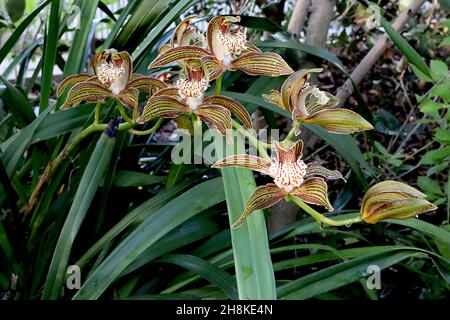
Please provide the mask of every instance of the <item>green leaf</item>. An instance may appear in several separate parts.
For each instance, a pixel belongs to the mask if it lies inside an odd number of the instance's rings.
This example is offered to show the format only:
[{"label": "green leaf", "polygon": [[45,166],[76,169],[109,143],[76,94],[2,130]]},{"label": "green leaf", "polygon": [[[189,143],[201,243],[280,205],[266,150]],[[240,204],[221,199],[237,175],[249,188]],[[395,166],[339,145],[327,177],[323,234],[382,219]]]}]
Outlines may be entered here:
[{"label": "green leaf", "polygon": [[439,47],[450,46],[450,36],[447,36],[447,37],[443,39],[441,43],[440,42]]},{"label": "green leaf", "polygon": [[56,58],[57,50],[58,35],[60,14],[60,0],[52,0],[51,8],[47,26],[48,30],[45,41],[45,46],[43,56],[42,77],[40,95],[40,101],[39,103],[41,112],[46,109],[49,105],[49,100],[51,93],[51,87],[53,75],[53,71]]},{"label": "green leaf", "polygon": [[56,299],[60,296],[66,274],[66,270],[69,261],[71,249],[76,236],[83,221],[105,173],[109,165],[114,147],[115,141],[115,137],[110,137],[107,133],[103,133],[98,141],[87,166],[84,172],[76,192],[75,197],[60,234],[52,259],[49,269],[42,297],[44,299]]},{"label": "green leaf", "polygon": [[[159,240],[145,251],[132,263],[125,269],[121,276],[123,276],[134,271],[143,266],[151,262],[157,258],[182,247],[209,236],[216,234],[220,230],[219,225],[210,219],[206,219],[202,217],[198,217],[190,220],[175,229]],[[190,254],[195,255],[191,251]]]},{"label": "green leaf", "polygon": [[43,2],[35,9],[29,14],[27,16],[14,31],[8,39],[2,46],[0,50],[0,63],[2,62],[11,51],[11,50],[20,38],[23,32],[27,29],[34,19],[52,0],[48,0]]},{"label": "green leaf", "polygon": [[449,129],[439,128],[435,131],[434,138],[438,141],[443,144],[450,144],[450,131]]},{"label": "green leaf", "polygon": [[433,79],[429,76],[424,73],[418,68],[414,65],[411,65],[411,67],[416,76],[421,80],[427,82],[433,82]]},{"label": "green leaf", "polygon": [[176,4],[170,11],[166,12],[161,20],[158,24],[154,26],[145,38],[139,45],[133,53],[132,58],[138,60],[139,60],[144,53],[150,46],[157,37],[168,28],[175,18],[179,17],[182,12],[186,10],[189,5],[195,1],[193,0],[178,0]]},{"label": "green leaf", "polygon": [[139,172],[121,170],[116,172],[114,176],[113,185],[115,187],[132,187],[145,186],[159,183],[168,179],[164,176],[157,176]]},{"label": "green leaf", "polygon": [[[275,299],[276,295],[274,274],[269,249],[265,220],[262,210],[257,210],[248,217],[242,226],[231,229],[231,236],[239,296],[240,300],[255,299]],[[230,225],[237,221],[244,211],[244,207],[246,202],[256,187],[256,185],[252,171],[248,169],[238,168],[225,168],[221,170],[227,203],[229,221]],[[226,148],[226,153],[224,153],[223,147],[226,143],[223,137],[215,135],[215,148],[218,159],[234,154],[230,148]],[[242,153],[244,150],[237,150],[237,153]]]},{"label": "green leaf", "polygon": [[219,288],[231,299],[236,300],[238,296],[235,279],[230,275],[226,272],[214,265],[209,262],[197,257],[191,255],[183,254],[173,254],[162,257],[156,261],[161,262],[169,263],[177,265],[197,274],[206,279]]},{"label": "green leaf", "polygon": [[432,100],[428,98],[426,98],[419,104],[420,111],[426,114],[433,116],[438,116],[438,112],[441,108],[445,107],[445,104],[437,102],[435,102]]},{"label": "green leaf", "polygon": [[[206,209],[224,200],[224,196],[223,192],[221,179],[214,179],[199,184],[189,190],[149,216],[132,232],[123,240],[119,244],[91,274],[85,281],[82,286],[73,299],[77,300],[92,299],[97,299],[122,272],[128,266],[137,258],[149,247],[179,225],[185,221]],[[186,207],[186,203],[191,204]]]},{"label": "green leaf", "polygon": [[328,292],[332,290],[353,282],[370,275],[367,270],[369,265],[376,265],[382,270],[387,268],[408,258],[415,257],[426,257],[426,255],[420,252],[416,252],[412,250],[404,250],[400,251],[396,251],[379,254],[365,256],[341,263],[321,270],[295,280],[279,288],[278,293],[281,299],[307,299],[322,293]]},{"label": "green leaf", "polygon": [[85,58],[86,47],[89,47],[87,42],[92,23],[93,23],[95,14],[98,4],[98,0],[93,0],[91,1],[82,1],[80,11],[80,28],[76,30],[73,40],[71,42],[69,53],[63,74],[63,78],[73,74],[80,73],[82,69],[84,64]]},{"label": "green leaf", "polygon": [[257,17],[242,15],[240,15],[241,20],[239,24],[245,27],[253,29],[266,31],[271,32],[278,32],[283,31],[283,28],[267,18],[263,17]]},{"label": "green leaf", "polygon": [[189,183],[184,182],[177,185],[168,190],[163,190],[140,205],[132,210],[89,248],[86,252],[76,263],[81,268],[96,254],[109,243],[110,243],[125,230],[134,224],[138,224],[145,220],[148,217],[152,215],[158,210],[183,191],[189,186]]},{"label": "green leaf", "polygon": [[436,82],[447,76],[448,76],[448,67],[443,61],[437,60],[431,60],[430,65],[431,72],[433,80]]},{"label": "green leaf", "polygon": [[423,176],[419,176],[417,179],[417,184],[421,190],[425,192],[428,195],[444,195],[442,191],[438,181]]},{"label": "green leaf", "polygon": [[24,127],[33,121],[36,117],[33,111],[33,107],[22,93],[7,80],[0,75],[0,81],[5,84],[6,88],[1,94],[2,99],[4,100],[6,104],[9,108],[8,109],[13,115],[20,129]]},{"label": "green leaf", "polygon": [[449,101],[450,103],[450,81],[446,81],[446,82],[436,85],[431,89],[430,93],[430,97],[441,97]]},{"label": "green leaf", "polygon": [[442,148],[435,150],[428,151],[422,158],[419,163],[422,164],[435,164],[439,163],[445,159],[450,156],[450,146],[447,146]]},{"label": "green leaf", "polygon": [[408,60],[411,64],[415,66],[419,71],[427,77],[431,79],[432,78],[431,73],[426,63],[413,47],[407,42],[405,38],[402,37],[400,33],[396,31],[386,19],[381,15],[380,20],[382,26],[385,30],[390,39],[393,41],[396,46]]}]

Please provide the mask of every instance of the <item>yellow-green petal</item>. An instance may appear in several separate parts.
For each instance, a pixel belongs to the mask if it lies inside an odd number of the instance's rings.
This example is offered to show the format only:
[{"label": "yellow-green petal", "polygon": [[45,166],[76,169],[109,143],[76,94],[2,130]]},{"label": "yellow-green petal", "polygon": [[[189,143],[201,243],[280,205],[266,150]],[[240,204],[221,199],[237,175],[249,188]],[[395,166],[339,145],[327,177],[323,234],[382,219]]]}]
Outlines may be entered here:
[{"label": "yellow-green petal", "polygon": [[287,194],[285,191],[274,184],[266,184],[268,185],[257,187],[249,198],[245,206],[244,211],[240,218],[232,225],[233,228],[237,227],[243,224],[243,223],[248,216],[256,210],[263,209],[270,207],[274,205],[284,198]]},{"label": "yellow-green petal", "polygon": [[242,55],[238,58],[232,61],[233,67],[241,70],[246,73],[250,75],[257,76],[263,75],[267,76],[276,77],[293,73],[293,71],[289,65],[285,62],[281,56],[275,53],[270,52],[262,53],[254,51]]},{"label": "yellow-green petal", "polygon": [[82,101],[91,102],[102,101],[107,97],[111,97],[112,93],[107,89],[100,85],[92,82],[82,82],[75,85],[70,89],[66,99],[64,103],[61,107],[61,109],[65,109],[74,105],[81,103]]},{"label": "yellow-green petal", "polygon": [[150,64],[149,69],[164,66],[171,63],[181,60],[200,59],[206,56],[210,56],[210,53],[206,50],[200,47],[196,46],[180,46],[178,47],[172,48],[168,50],[157,56],[155,60]]},{"label": "yellow-green petal", "polygon": [[329,211],[333,211],[333,208],[328,198],[328,187],[326,183],[323,178],[313,177],[309,178],[299,187],[290,192],[291,195],[299,198],[305,202],[311,204],[323,206]]},{"label": "yellow-green petal", "polygon": [[349,134],[361,131],[368,130],[372,130],[373,126],[360,115],[350,110],[346,109],[325,109],[314,114],[308,117],[303,119],[304,122],[309,123],[315,124],[319,125],[329,132],[339,134]]},{"label": "yellow-green petal", "polygon": [[237,101],[231,98],[223,96],[211,96],[204,99],[203,102],[205,104],[211,104],[223,106],[227,109],[234,115],[243,123],[245,127],[249,129],[253,128],[252,121],[250,116],[247,110]]},{"label": "yellow-green petal", "polygon": [[188,106],[173,97],[167,96],[158,96],[154,97],[152,96],[148,101],[141,114],[137,121],[137,122],[142,124],[156,117],[167,118],[174,118],[184,112],[189,112]]}]

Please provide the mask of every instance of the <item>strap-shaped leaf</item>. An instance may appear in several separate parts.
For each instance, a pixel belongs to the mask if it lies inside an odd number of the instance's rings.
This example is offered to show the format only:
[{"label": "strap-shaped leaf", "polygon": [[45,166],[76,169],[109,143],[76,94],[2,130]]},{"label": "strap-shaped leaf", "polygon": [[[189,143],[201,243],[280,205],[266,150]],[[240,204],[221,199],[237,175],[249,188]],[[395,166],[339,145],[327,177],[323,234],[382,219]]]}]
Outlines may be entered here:
[{"label": "strap-shaped leaf", "polygon": [[142,124],[146,122],[155,117],[168,118],[174,118],[181,114],[185,112],[189,112],[189,109],[187,105],[177,100],[176,98],[167,96],[155,96],[157,97],[152,97],[148,100],[146,105],[143,110],[141,115],[136,122]]},{"label": "strap-shaped leaf", "polygon": [[64,103],[61,107],[61,109],[65,109],[74,105],[76,105],[83,101],[90,102],[94,102],[103,100],[107,97],[112,96],[112,93],[104,87],[102,85],[91,82],[82,82],[73,86],[70,90],[66,99]]},{"label": "strap-shaped leaf", "polygon": [[304,69],[297,71],[289,76],[282,85],[281,92],[283,104],[286,106],[286,110],[291,111],[293,110],[294,106],[292,103],[293,102],[297,103],[300,91],[309,78],[310,74],[314,72],[316,73],[322,71],[322,68],[316,68],[312,69]]},{"label": "strap-shaped leaf", "polygon": [[115,97],[126,107],[133,110],[138,107],[138,103],[139,91],[135,88],[129,88],[119,92],[121,93]]},{"label": "strap-shaped leaf", "polygon": [[208,74],[210,82],[211,81],[217,79],[224,71],[225,69],[221,62],[216,59],[215,57],[211,56],[205,56],[201,58],[202,63],[205,69]]},{"label": "strap-shaped leaf", "polygon": [[57,97],[61,96],[64,91],[69,87],[71,87],[76,84],[82,82],[83,82],[90,78],[91,76],[87,74],[75,74],[66,78],[59,84],[57,89],[56,94]]},{"label": "strap-shaped leaf", "polygon": [[230,111],[234,115],[243,123],[245,127],[249,129],[253,128],[251,118],[247,110],[237,101],[231,98],[223,96],[211,96],[204,99],[203,103],[208,105],[209,104],[219,105],[224,107]]},{"label": "strap-shaped leaf", "polygon": [[181,46],[173,48],[166,51],[161,54],[150,64],[149,69],[164,66],[171,63],[181,60],[200,59],[206,56],[210,56],[210,53],[206,50],[200,47],[194,46]]},{"label": "strap-shaped leaf", "polygon": [[142,76],[136,78],[132,80],[128,83],[127,88],[135,88],[141,91],[151,94],[157,91],[166,87],[167,87],[167,84],[166,84],[162,81],[156,78],[150,77]]},{"label": "strap-shaped leaf", "polygon": [[271,165],[271,162],[259,157],[252,155],[243,154],[241,155],[233,155],[225,158],[214,163],[212,167],[216,168],[233,167],[237,167],[246,168],[266,174],[267,174],[267,171]]},{"label": "strap-shaped leaf", "polygon": [[247,74],[255,76],[264,75],[273,77],[277,77],[283,75],[287,75],[293,73],[293,71],[289,65],[285,62],[281,56],[275,53],[271,52],[262,53],[254,51],[241,55],[238,59],[233,60],[232,65],[236,68],[241,70]]},{"label": "strap-shaped leaf", "polygon": [[314,114],[302,120],[305,122],[316,124],[321,126],[330,133],[345,134],[350,134],[356,132],[367,130],[372,130],[373,126],[360,115],[350,110],[346,109],[325,109]]},{"label": "strap-shaped leaf", "polygon": [[305,202],[316,205],[324,206],[328,211],[333,211],[333,208],[328,198],[328,187],[326,183],[323,178],[316,177],[312,177],[305,180],[303,184],[299,187],[293,190],[290,194],[299,198]]},{"label": "strap-shaped leaf", "polygon": [[319,163],[314,162],[312,163],[308,163],[306,171],[306,177],[315,176],[320,176],[328,180],[332,180],[341,179],[345,180],[341,173],[339,171],[335,170],[331,170],[324,167],[319,164]]},{"label": "strap-shaped leaf", "polygon": [[198,116],[211,128],[217,129],[222,135],[227,135],[227,130],[232,128],[231,114],[229,110],[221,106],[217,105],[209,105],[205,106],[201,106],[193,112]]},{"label": "strap-shaped leaf", "polygon": [[274,205],[284,198],[287,194],[285,191],[274,184],[267,184],[264,186],[257,187],[248,200],[245,206],[244,211],[240,218],[231,226],[234,228],[240,226],[250,214],[256,210],[260,209],[264,209],[270,207]]}]

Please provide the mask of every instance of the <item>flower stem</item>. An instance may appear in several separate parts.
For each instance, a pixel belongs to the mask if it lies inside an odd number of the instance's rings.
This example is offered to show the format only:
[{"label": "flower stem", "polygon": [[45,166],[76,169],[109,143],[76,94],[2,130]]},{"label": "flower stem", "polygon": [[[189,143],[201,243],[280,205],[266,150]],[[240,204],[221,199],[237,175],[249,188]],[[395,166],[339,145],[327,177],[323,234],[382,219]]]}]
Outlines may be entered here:
[{"label": "flower stem", "polygon": [[164,120],[165,119],[161,118],[154,124],[154,126],[147,130],[140,131],[140,130],[129,129],[128,132],[135,135],[148,135],[154,133],[160,126]]},{"label": "flower stem", "polygon": [[284,142],[292,141],[292,140],[295,136],[295,128],[294,125],[288,134],[283,141]]},{"label": "flower stem", "polygon": [[132,119],[128,117],[126,113],[123,105],[119,103],[117,103],[120,114],[125,121],[130,124],[133,124],[133,120]]},{"label": "flower stem", "polygon": [[223,73],[216,79],[215,88],[215,96],[221,95],[220,94],[221,88],[223,77]]},{"label": "flower stem", "polygon": [[94,124],[98,124],[99,122],[100,110],[101,106],[101,102],[97,102],[96,105],[95,109]]},{"label": "flower stem", "polygon": [[[23,208],[24,214],[24,220],[37,203],[39,199],[40,194],[42,190],[48,182],[50,182],[52,177],[55,172],[63,162],[64,160],[68,158],[75,148],[87,137],[93,133],[105,130],[109,124],[96,124],[94,123],[87,127],[72,140],[70,142],[58,155],[53,161],[49,162],[41,177],[33,191],[30,197],[27,205]],[[122,131],[131,129],[135,124],[127,122],[119,125],[117,130]]]},{"label": "flower stem", "polygon": [[266,150],[266,149],[271,148],[271,144],[268,144],[261,141],[247,130],[240,125],[237,121],[233,120],[232,119],[233,127],[236,129],[241,133],[248,138],[250,143],[256,147],[261,156],[267,160],[271,159]]},{"label": "flower stem", "polygon": [[288,196],[290,200],[291,200],[315,219],[320,225],[323,223],[334,226],[339,226],[350,225],[354,223],[358,223],[362,221],[360,216],[353,218],[343,220],[339,220],[339,221],[328,218],[318,212],[312,208],[300,199],[298,197],[292,196]]}]

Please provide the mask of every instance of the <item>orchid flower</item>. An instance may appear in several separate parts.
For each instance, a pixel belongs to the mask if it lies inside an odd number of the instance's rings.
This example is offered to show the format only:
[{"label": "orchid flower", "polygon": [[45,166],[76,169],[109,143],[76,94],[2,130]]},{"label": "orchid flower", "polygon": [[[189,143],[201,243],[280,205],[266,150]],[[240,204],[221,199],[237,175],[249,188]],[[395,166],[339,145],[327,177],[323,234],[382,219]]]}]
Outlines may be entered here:
[{"label": "orchid flower", "polygon": [[267,101],[277,105],[287,111],[291,113],[296,129],[296,134],[299,134],[299,124],[303,122],[315,124],[319,125],[329,132],[339,134],[350,134],[355,132],[373,129],[373,126],[362,117],[356,113],[350,110],[341,108],[333,108],[340,102],[337,98],[329,93],[321,91],[315,85],[311,85],[307,82],[312,72],[321,72],[322,68],[299,70],[288,77],[282,86],[281,91],[273,90],[268,94],[264,94],[263,98]]},{"label": "orchid flower", "polygon": [[137,109],[139,90],[150,94],[166,86],[163,82],[158,79],[140,75],[132,74],[132,63],[130,55],[126,52],[118,52],[113,49],[97,52],[93,59],[92,64],[94,72],[94,76],[87,74],[78,74],[70,76],[63,80],[58,87],[57,92],[57,96],[61,96],[66,88],[71,87],[64,103],[61,108],[64,109],[82,102],[83,101],[94,102],[102,101],[109,97],[113,98],[117,100],[126,107],[130,109]]},{"label": "orchid flower", "polygon": [[270,183],[256,188],[246,203],[244,211],[240,218],[234,223],[233,227],[241,225],[244,221],[246,217],[256,210],[271,207],[288,195],[299,198],[305,202],[312,204],[323,206],[330,211],[334,210],[328,199],[327,191],[328,187],[324,179],[343,179],[342,175],[337,171],[327,169],[315,163],[306,165],[302,159],[303,141],[299,140],[288,148],[283,147],[278,141],[274,141],[274,147],[275,155],[271,161],[252,155],[235,155],[227,157],[214,163],[212,167],[218,168],[231,167],[238,167],[247,168],[268,175],[274,179],[274,183]]},{"label": "orchid flower", "polygon": [[368,223],[373,224],[385,219],[396,219],[403,220],[408,219],[418,214],[431,211],[436,210],[437,206],[424,199],[426,195],[412,187],[403,183],[388,180],[379,183],[371,187],[366,193],[362,202],[360,213],[362,220]]},{"label": "orchid flower", "polygon": [[169,86],[154,93],[149,99],[142,113],[138,119],[138,123],[144,123],[155,117],[170,118],[177,118],[186,114],[194,114],[203,121],[211,128],[217,129],[222,135],[226,135],[228,129],[232,128],[232,113],[248,128],[252,128],[252,122],[250,116],[245,108],[238,102],[233,99],[222,96],[213,96],[205,97],[204,95],[209,83],[205,78],[205,71],[203,66],[199,60],[189,60],[184,64],[184,68],[183,76],[178,79],[174,86]]},{"label": "orchid flower", "polygon": [[[174,62],[196,59],[201,60],[208,72],[209,81],[217,78],[226,70],[235,71],[239,69],[250,75],[264,75],[274,77],[291,74],[293,71],[285,61],[278,54],[270,52],[264,53],[247,41],[245,36],[240,27],[233,28],[233,24],[240,22],[240,16],[216,16],[209,22],[207,30],[207,49],[198,45],[189,45],[183,40],[178,42],[179,45],[171,48],[165,47],[155,60],[150,64],[149,68],[161,67]],[[177,33],[182,35],[176,38],[186,39],[182,36],[187,33],[190,28],[183,27]]]}]

